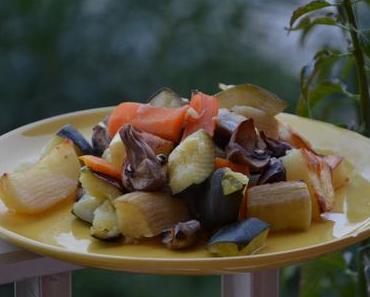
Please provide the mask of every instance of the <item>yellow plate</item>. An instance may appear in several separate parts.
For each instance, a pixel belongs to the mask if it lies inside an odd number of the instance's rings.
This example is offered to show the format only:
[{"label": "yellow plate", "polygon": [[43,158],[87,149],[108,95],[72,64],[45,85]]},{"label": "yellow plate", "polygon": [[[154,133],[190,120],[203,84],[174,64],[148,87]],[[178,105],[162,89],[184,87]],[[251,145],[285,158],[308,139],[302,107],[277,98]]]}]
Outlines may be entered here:
[{"label": "yellow plate", "polygon": [[[177,252],[165,249],[157,241],[148,241],[135,245],[124,245],[120,242],[116,243],[105,243],[90,237],[88,226],[73,217],[70,211],[71,205],[66,204],[41,216],[31,217],[11,215],[0,201],[0,237],[14,244],[37,253],[84,265],[117,270],[150,273],[183,274],[206,274],[251,271],[276,267],[307,260],[331,251],[337,250],[369,237],[370,233],[370,140],[357,134],[328,124],[301,118],[283,113],[279,118],[291,125],[309,139],[316,150],[334,152],[343,156],[351,163],[354,169],[351,184],[337,192],[336,204],[331,217],[334,221],[328,221],[314,224],[308,232],[270,234],[265,247],[256,254],[251,256],[218,258],[209,256],[203,245],[190,250]],[[15,130],[0,137],[0,172],[11,170],[23,162],[36,159],[42,147],[63,124],[70,123],[89,136],[92,126],[102,119],[110,111],[109,107],[68,114],[33,123]]]}]

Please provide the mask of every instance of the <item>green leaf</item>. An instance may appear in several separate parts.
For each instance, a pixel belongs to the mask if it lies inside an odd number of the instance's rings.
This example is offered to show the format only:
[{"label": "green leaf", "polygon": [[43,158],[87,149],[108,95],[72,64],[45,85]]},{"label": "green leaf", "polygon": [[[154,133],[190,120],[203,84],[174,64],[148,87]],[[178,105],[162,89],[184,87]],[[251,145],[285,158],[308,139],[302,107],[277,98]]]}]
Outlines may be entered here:
[{"label": "green leaf", "polygon": [[359,285],[359,289],[361,297],[362,296],[369,296],[370,294],[370,245],[368,245],[358,249],[358,259],[357,257],[358,262],[359,280],[358,279]]},{"label": "green leaf", "polygon": [[316,17],[306,16],[294,27],[287,29],[290,31],[304,30],[307,35],[308,30],[309,32],[314,26],[319,25],[333,25],[333,26],[337,25],[337,21],[335,17],[331,16],[320,16]]},{"label": "green leaf", "polygon": [[323,0],[314,0],[305,5],[298,7],[293,13],[290,19],[290,27],[292,27],[295,21],[299,18],[307,13],[324,8],[325,7],[333,6],[330,2]]},{"label": "green leaf", "polygon": [[309,94],[308,99],[310,106],[311,109],[315,107],[321,100],[329,96],[336,94],[342,94],[349,98],[355,99],[359,97],[349,92],[348,91],[345,84],[341,81],[338,79],[333,79],[331,80],[325,80],[318,83],[314,88],[310,90]]},{"label": "green leaf", "polygon": [[341,252],[336,252],[319,258],[301,266],[301,275],[300,292],[299,297],[333,296],[353,296],[356,283],[352,275],[348,274],[345,261]]}]

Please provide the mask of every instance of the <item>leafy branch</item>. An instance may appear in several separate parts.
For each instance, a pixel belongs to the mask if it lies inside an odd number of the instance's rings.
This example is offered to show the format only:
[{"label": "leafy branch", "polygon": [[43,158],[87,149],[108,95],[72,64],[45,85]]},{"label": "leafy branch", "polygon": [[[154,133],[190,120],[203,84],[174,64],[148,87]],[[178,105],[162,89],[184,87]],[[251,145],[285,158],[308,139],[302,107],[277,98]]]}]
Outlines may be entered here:
[{"label": "leafy branch", "polygon": [[[354,5],[360,1],[343,0],[342,2],[331,2],[324,0],[314,0],[296,9],[293,13],[290,19],[288,32],[295,31],[302,31],[301,42],[303,43],[309,32],[318,26],[332,26],[339,27],[342,31],[344,36],[348,41],[347,52],[342,52],[329,49],[324,49],[315,54],[313,62],[303,67],[300,75],[301,85],[301,93],[296,111],[299,115],[309,117],[314,117],[315,113],[315,108],[326,98],[345,98],[350,100],[357,111],[358,116],[356,130],[370,137],[370,100],[368,74],[369,74],[369,67],[366,63],[365,56],[370,57],[370,43],[367,39],[366,34],[370,30],[363,30],[359,29],[355,15],[354,9]],[[355,61],[351,65],[355,68],[356,76],[357,95],[348,90],[347,85],[350,82],[348,76],[343,80],[335,71],[339,66],[345,68],[344,59]],[[343,69],[343,73],[352,73],[347,69]]]}]

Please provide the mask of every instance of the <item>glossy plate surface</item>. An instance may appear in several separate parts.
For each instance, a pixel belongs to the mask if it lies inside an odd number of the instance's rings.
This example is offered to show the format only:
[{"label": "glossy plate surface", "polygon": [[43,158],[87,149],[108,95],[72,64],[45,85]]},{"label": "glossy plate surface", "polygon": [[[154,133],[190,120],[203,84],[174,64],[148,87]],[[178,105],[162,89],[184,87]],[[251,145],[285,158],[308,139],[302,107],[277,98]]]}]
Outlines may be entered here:
[{"label": "glossy plate surface", "polygon": [[[0,201],[0,237],[16,245],[35,252],[83,265],[116,270],[150,273],[183,274],[209,274],[261,270],[300,262],[344,247],[369,237],[370,233],[370,140],[355,133],[316,121],[309,120],[282,113],[279,118],[292,126],[306,137],[319,152],[333,152],[345,157],[353,169],[351,184],[337,192],[336,203],[333,211],[328,217],[332,220],[314,224],[308,232],[270,234],[265,248],[252,256],[216,258],[209,255],[202,245],[191,250],[179,252],[170,251],[162,247],[158,241],[146,241],[136,245],[125,245],[121,243],[105,243],[90,237],[88,226],[76,219],[70,212],[71,204],[66,203],[40,216],[18,216],[10,213]],[[92,127],[110,111],[109,107],[67,114],[31,124],[15,130],[0,137],[0,172],[12,170],[22,163],[34,160],[38,157],[41,149],[54,133],[64,124],[69,123],[82,131],[86,136],[90,136]]]}]

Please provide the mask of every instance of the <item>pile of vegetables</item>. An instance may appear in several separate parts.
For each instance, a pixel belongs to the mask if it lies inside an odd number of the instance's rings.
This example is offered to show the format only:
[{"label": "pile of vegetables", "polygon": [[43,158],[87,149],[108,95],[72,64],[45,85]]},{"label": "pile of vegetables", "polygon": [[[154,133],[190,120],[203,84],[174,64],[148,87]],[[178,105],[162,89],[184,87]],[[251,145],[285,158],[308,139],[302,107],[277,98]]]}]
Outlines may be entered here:
[{"label": "pile of vegetables", "polygon": [[213,97],[195,90],[189,100],[182,98],[170,89],[164,88],[152,96],[147,104],[128,102],[121,103],[104,119],[94,127],[91,144],[76,129],[69,125],[63,127],[44,149],[38,162],[30,167],[4,174],[0,179],[1,198],[8,208],[20,213],[32,214],[41,212],[69,198],[74,199],[72,213],[79,219],[89,224],[91,236],[101,240],[113,240],[123,236],[126,243],[162,235],[163,245],[170,249],[184,249],[206,241],[209,253],[219,256],[244,255],[254,253],[264,245],[269,231],[282,231],[287,230],[306,231],[314,221],[319,222],[321,213],[330,211],[333,206],[336,189],[344,185],[349,180],[342,157],[333,155],[323,156],[314,151],[308,141],[289,127],[278,121],[275,116],[286,108],[286,103],[268,91],[250,84],[234,86],[220,85],[221,91]]}]

